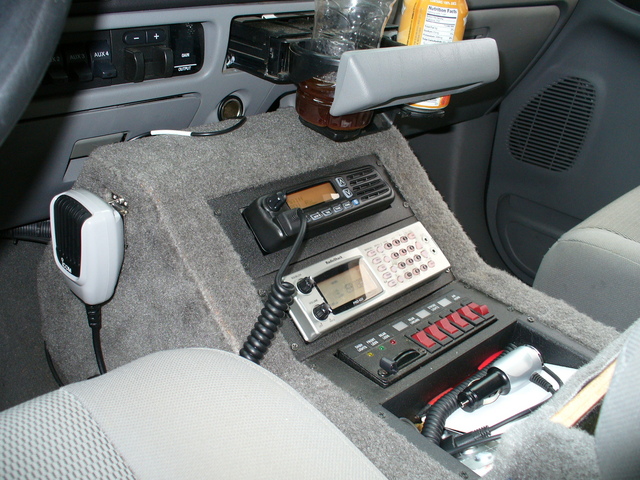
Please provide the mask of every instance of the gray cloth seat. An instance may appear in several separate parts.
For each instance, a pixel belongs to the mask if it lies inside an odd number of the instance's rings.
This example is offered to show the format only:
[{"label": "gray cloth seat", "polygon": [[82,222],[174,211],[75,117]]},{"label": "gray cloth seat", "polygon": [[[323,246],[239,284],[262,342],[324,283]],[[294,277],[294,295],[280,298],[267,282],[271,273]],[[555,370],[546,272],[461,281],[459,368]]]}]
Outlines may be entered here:
[{"label": "gray cloth seat", "polygon": [[267,479],[310,478],[380,479],[385,477],[332,423],[288,385],[264,369],[231,353],[207,349],[186,349],[155,353],[94,379],[70,385],[0,413],[0,479],[106,478],[111,479],[196,479],[219,478],[232,479],[263,478]]},{"label": "gray cloth seat", "polygon": [[622,331],[640,317],[640,186],[606,206],[566,233],[552,246],[543,259],[534,282],[534,288],[561,299],[595,319]]},{"label": "gray cloth seat", "polygon": [[[384,479],[383,475],[338,429],[288,385],[267,371],[233,354],[210,349],[186,349],[155,353],[96,378],[70,385],[0,413],[0,479],[21,479],[232,479],[260,478],[271,479]],[[603,479],[635,479],[640,468],[638,422],[640,414],[634,401],[640,384],[640,320],[626,337],[610,389],[605,398],[595,436],[595,465],[583,465],[573,478],[587,478],[583,475],[598,469]],[[521,451],[505,460],[513,465],[510,475],[493,478],[534,478],[555,464],[536,461],[546,455],[543,451],[525,470],[534,476],[524,476]],[[563,478],[562,468],[545,478]],[[426,471],[425,478],[435,478]]]}]

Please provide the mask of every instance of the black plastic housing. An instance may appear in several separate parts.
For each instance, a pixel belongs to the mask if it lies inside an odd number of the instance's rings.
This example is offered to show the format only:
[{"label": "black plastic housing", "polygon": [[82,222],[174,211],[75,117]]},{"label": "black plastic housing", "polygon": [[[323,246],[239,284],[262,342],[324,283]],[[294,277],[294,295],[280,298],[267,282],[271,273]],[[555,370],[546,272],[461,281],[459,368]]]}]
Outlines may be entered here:
[{"label": "black plastic housing", "polygon": [[275,252],[293,243],[299,229],[299,218],[286,203],[286,196],[323,184],[330,184],[335,192],[335,199],[303,209],[308,221],[307,238],[324,233],[385,209],[393,202],[395,195],[393,187],[374,166],[370,165],[356,169],[340,172],[297,185],[292,185],[283,190],[266,194],[253,201],[243,212],[243,216],[249,226],[262,250],[267,253]]}]

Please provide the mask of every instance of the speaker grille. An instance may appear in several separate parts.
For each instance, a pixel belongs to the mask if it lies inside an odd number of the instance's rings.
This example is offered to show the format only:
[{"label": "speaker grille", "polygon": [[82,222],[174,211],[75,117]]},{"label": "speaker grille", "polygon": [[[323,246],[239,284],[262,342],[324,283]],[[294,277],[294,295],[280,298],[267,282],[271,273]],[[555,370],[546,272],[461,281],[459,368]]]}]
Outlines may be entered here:
[{"label": "speaker grille", "polygon": [[584,79],[573,77],[567,77],[548,86],[534,96],[520,111],[510,128],[508,140],[509,151],[515,159],[553,171],[564,171],[572,167],[585,139],[595,105],[596,93],[594,85]]},{"label": "speaker grille", "polygon": [[54,231],[56,243],[56,254],[60,262],[67,266],[72,275],[79,277],[81,265],[81,232],[84,222],[91,217],[91,213],[81,204],[73,198],[66,195],[62,195],[55,201],[53,209],[54,219]]}]

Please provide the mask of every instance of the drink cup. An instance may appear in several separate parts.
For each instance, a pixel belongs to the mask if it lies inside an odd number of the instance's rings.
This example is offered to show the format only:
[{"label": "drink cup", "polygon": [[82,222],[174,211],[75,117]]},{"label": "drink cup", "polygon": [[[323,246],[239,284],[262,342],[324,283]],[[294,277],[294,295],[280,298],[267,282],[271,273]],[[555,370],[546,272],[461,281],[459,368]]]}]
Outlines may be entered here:
[{"label": "drink cup", "polygon": [[371,122],[373,112],[360,112],[339,116],[331,116],[329,111],[334,98],[336,77],[340,56],[346,51],[378,47],[387,21],[390,15],[395,0],[316,0],[313,36],[311,40],[291,45],[293,79],[297,83],[296,110],[303,122],[316,130],[325,129],[342,133],[328,135],[337,140],[347,140],[355,137]]}]

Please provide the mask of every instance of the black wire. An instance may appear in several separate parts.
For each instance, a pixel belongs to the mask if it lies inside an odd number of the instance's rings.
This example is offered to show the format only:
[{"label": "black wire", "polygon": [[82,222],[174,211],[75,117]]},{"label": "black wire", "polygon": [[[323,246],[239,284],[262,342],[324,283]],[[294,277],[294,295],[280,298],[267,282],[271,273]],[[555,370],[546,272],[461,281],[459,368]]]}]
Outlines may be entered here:
[{"label": "black wire", "polygon": [[239,128],[247,121],[247,117],[243,116],[235,117],[238,121],[231,126],[221,130],[206,132],[192,132],[190,136],[215,136],[224,134],[229,133]]},{"label": "black wire", "polygon": [[[226,134],[231,132],[239,128],[247,121],[247,117],[243,116],[235,117],[238,121],[234,124],[224,129],[214,131],[202,132],[190,132],[189,136],[194,137],[201,137],[216,136]],[[146,132],[128,139],[128,141],[133,141],[138,139],[147,137],[152,136],[151,132]]]},{"label": "black wire", "polygon": [[298,252],[304,240],[304,237],[306,233],[307,225],[306,215],[304,213],[302,209],[298,209],[297,213],[301,223],[300,226],[300,230],[293,245],[288,254],[277,273],[275,278],[275,282],[282,285],[283,284],[282,279],[286,270],[289,266],[294,257]]},{"label": "black wire", "polygon": [[448,437],[441,442],[441,448],[453,455],[461,452],[468,448],[487,442],[491,440],[500,438],[500,435],[491,436],[492,432],[510,423],[526,416],[532,413],[549,400],[545,400],[514,415],[492,426],[485,426],[469,432],[454,436]]},{"label": "black wire", "polygon": [[85,305],[87,313],[88,322],[92,332],[92,341],[97,364],[100,375],[104,374],[107,371],[102,351],[100,334],[101,324],[101,305]]},{"label": "black wire", "polygon": [[496,430],[501,427],[521,418],[530,414],[539,408],[548,401],[546,400],[543,401],[508,418],[490,427],[488,427],[490,431]]},{"label": "black wire", "polygon": [[543,366],[542,369],[548,374],[557,382],[558,386],[558,388],[562,387],[564,384],[563,382],[558,375],[546,366]]},{"label": "black wire", "polygon": [[501,438],[502,434],[490,436],[489,437],[483,438],[478,439],[463,446],[447,451],[452,455],[456,455],[460,453],[469,448],[477,446],[482,445],[491,441],[498,440]]},{"label": "black wire", "polygon": [[56,369],[46,343],[44,341],[44,350],[47,363],[54,380],[59,387],[63,387],[65,385],[61,379]]},{"label": "black wire", "polygon": [[104,374],[107,370],[106,368],[102,351],[100,335],[100,328],[92,328],[92,334],[93,346],[97,364],[100,375]]},{"label": "black wire", "polygon": [[535,385],[538,386],[547,392],[555,395],[556,390],[552,384],[548,381],[542,375],[537,372],[534,372],[529,379],[530,382]]}]

